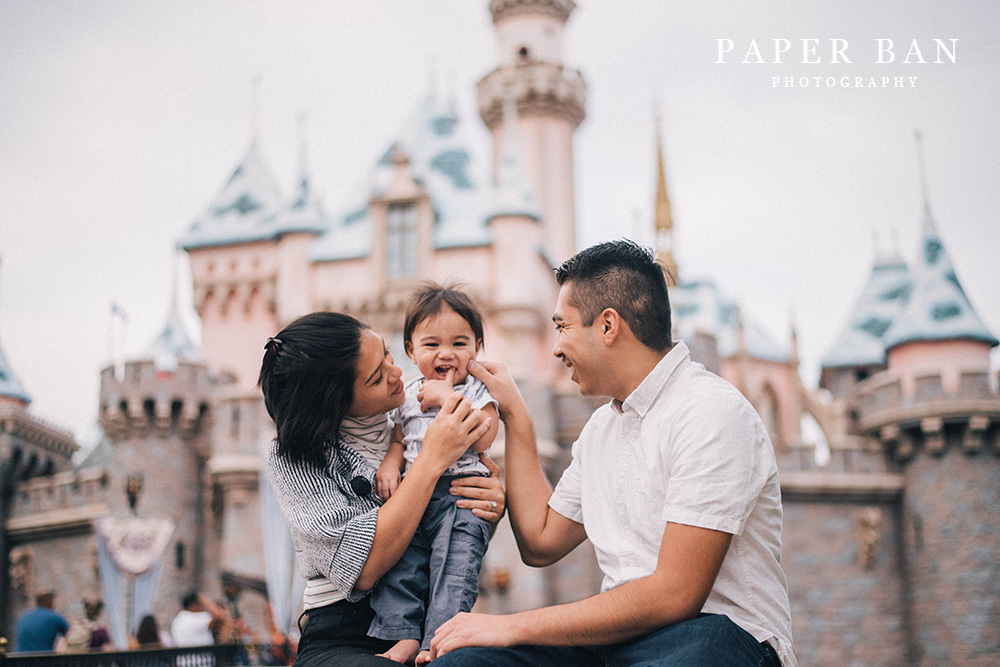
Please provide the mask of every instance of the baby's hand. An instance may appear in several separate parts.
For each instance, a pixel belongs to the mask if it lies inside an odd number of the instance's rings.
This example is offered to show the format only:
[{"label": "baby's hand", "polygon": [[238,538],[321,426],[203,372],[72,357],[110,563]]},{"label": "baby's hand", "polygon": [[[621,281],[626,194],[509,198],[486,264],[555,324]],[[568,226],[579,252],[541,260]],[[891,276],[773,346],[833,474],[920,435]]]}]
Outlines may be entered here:
[{"label": "baby's hand", "polygon": [[421,411],[426,412],[432,408],[440,408],[444,402],[454,391],[454,383],[455,369],[450,369],[445,380],[425,380],[422,384],[417,394],[417,399],[420,404]]},{"label": "baby's hand", "polygon": [[398,465],[384,459],[375,475],[376,489],[383,501],[387,501],[398,487],[401,480],[401,473]]}]

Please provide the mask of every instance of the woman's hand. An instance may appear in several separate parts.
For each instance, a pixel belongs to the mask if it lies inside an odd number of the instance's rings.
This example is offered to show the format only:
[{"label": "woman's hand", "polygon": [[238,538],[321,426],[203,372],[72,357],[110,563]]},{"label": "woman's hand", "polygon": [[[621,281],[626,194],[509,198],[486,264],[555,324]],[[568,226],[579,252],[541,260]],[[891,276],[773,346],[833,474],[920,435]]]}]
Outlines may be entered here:
[{"label": "woman's hand", "polygon": [[505,511],[505,494],[503,486],[500,480],[500,469],[485,453],[480,453],[480,459],[490,471],[490,477],[474,476],[459,477],[452,481],[450,492],[454,495],[461,497],[456,502],[457,507],[470,509],[472,513],[494,524],[499,522]]},{"label": "woman's hand", "polygon": [[456,392],[450,395],[444,402],[438,414],[429,426],[425,435],[417,461],[424,460],[440,475],[452,464],[475,442],[487,431],[491,420],[483,417],[481,411],[472,409],[469,401]]},{"label": "woman's hand", "polygon": [[527,408],[523,398],[515,382],[504,365],[498,362],[470,360],[468,364],[468,369],[470,373],[484,383],[492,396],[498,403],[501,421],[506,422],[510,416],[515,415],[527,416]]}]

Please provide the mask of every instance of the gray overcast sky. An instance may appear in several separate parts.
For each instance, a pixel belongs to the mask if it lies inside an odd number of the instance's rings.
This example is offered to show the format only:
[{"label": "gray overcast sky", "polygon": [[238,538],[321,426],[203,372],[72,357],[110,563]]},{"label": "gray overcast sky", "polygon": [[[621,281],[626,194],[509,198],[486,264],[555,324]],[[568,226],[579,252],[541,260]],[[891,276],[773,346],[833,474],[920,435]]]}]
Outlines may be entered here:
[{"label": "gray overcast sky", "polygon": [[[588,84],[587,116],[576,140],[579,246],[626,235],[649,243],[654,173],[653,106],[660,104],[682,276],[712,278],[779,339],[786,338],[790,312],[796,313],[805,381],[815,383],[819,360],[833,342],[872,264],[874,229],[887,245],[894,232],[908,261],[916,252],[921,206],[913,129],[923,130],[931,206],[961,281],[985,324],[1000,335],[1000,303],[995,295],[1000,251],[1000,5],[991,0],[945,3],[934,0],[785,0],[774,2],[699,0],[580,0],[565,31],[565,62],[581,69]],[[427,90],[431,69],[450,82],[463,106],[472,110],[475,82],[495,65],[495,38],[485,0],[155,2],[0,0],[0,344],[34,400],[32,411],[88,440],[97,415],[98,370],[108,362],[108,303],[115,298],[130,314],[124,350],[132,355],[145,349],[167,314],[172,246],[221,186],[249,144],[253,74],[261,74],[259,144],[288,194],[298,173],[296,114],[308,114],[309,162],[328,209],[336,210]],[[840,88],[845,77],[917,76],[916,88]],[[836,76],[838,87],[772,87],[772,76]],[[957,39],[957,63],[935,64],[934,38]],[[818,38],[820,64],[799,64],[804,38]],[[847,39],[849,63],[830,64],[829,39]],[[876,64],[877,38],[893,39],[895,63]],[[774,38],[793,43],[782,64],[772,64]],[[740,64],[754,38],[767,64]],[[901,63],[915,38],[928,64]],[[717,38],[734,40],[725,64],[716,63]],[[485,130],[471,112],[466,119],[487,145]]]}]

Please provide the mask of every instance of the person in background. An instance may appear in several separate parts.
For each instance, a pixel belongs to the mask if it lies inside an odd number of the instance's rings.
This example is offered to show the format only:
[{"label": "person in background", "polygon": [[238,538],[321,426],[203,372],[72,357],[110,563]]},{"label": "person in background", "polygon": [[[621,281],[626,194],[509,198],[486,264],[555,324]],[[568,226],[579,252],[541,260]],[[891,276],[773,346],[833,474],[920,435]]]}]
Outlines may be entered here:
[{"label": "person in background", "polygon": [[72,653],[109,650],[114,647],[107,627],[97,621],[105,604],[100,600],[83,600],[84,618],[73,621],[66,636],[67,650]]},{"label": "person in background", "polygon": [[58,638],[67,634],[69,627],[67,619],[53,609],[54,605],[55,593],[49,589],[36,595],[36,607],[28,610],[20,614],[16,622],[15,635],[15,653],[40,652],[50,652],[54,650]]},{"label": "person in background", "polygon": [[215,643],[214,630],[224,624],[228,616],[226,610],[203,594],[196,591],[191,591],[181,599],[182,609],[173,619],[170,632],[174,645],[179,647],[211,645]]},{"label": "person in background", "polygon": [[146,614],[141,620],[137,629],[134,648],[142,650],[146,650],[159,649],[169,647],[170,643],[164,632],[160,631],[155,617],[150,614]]}]

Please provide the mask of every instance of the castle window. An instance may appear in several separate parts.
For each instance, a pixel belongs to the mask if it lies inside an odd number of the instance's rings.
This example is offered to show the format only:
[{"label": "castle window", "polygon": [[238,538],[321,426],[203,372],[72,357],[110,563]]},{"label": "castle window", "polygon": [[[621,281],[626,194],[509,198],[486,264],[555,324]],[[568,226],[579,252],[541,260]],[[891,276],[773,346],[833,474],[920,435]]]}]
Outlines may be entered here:
[{"label": "castle window", "polygon": [[388,279],[393,280],[415,276],[417,267],[417,219],[415,206],[411,203],[404,204],[389,204],[386,221],[386,274]]},{"label": "castle window", "polygon": [[236,438],[239,436],[240,428],[240,420],[241,418],[239,405],[232,407],[231,415],[230,428],[231,437]]},{"label": "castle window", "polygon": [[527,47],[522,46],[519,50],[518,54],[522,62],[523,61],[527,61],[529,58],[529,51]]}]

